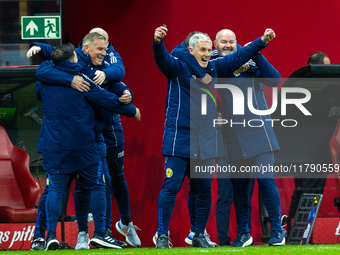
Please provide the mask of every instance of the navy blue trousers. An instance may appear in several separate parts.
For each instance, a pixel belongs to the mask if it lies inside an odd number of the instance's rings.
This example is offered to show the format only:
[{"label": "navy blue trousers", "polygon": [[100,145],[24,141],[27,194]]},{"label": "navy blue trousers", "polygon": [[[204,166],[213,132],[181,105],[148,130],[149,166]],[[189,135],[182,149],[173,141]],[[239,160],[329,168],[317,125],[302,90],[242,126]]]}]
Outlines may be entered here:
[{"label": "navy blue trousers", "polygon": [[111,177],[109,173],[107,165],[106,158],[105,159],[105,163],[104,174],[106,187],[105,191],[106,197],[106,228],[110,228],[111,230],[112,222],[112,190],[111,181]]},{"label": "navy blue trousers", "polygon": [[[186,175],[190,176],[190,161],[195,163],[194,165],[205,166],[203,165],[212,166],[213,164],[213,160],[195,160],[187,158],[171,157],[167,157],[165,160],[165,176],[164,183],[158,197],[158,226],[157,231],[159,235],[164,233],[168,234],[169,226],[173,208],[174,208],[177,194],[181,188],[184,179]],[[211,206],[211,178],[198,178],[196,179],[190,178],[190,184],[192,192],[193,200],[195,204],[195,213],[193,213],[193,217],[195,217],[195,226],[192,226],[192,231],[203,234],[208,220]]]},{"label": "navy blue trousers", "polygon": [[[47,175],[45,188],[43,193],[40,199],[38,207],[38,215],[35,223],[35,227],[34,238],[45,238],[45,233],[47,228],[46,209],[46,200],[49,189],[49,180]],[[79,231],[88,231],[88,226],[87,215],[90,210],[89,206],[90,204],[89,200],[90,196],[89,191],[84,191],[82,192],[75,193],[74,201],[79,201],[80,206],[83,207],[85,205],[83,209],[77,210],[81,212],[77,217],[78,227]],[[106,214],[106,228],[111,228],[112,224],[112,210],[111,205],[112,203],[111,178],[108,171],[104,171],[106,187],[106,201],[107,205]],[[73,180],[70,179],[69,186]],[[65,197],[68,194],[64,194]],[[84,203],[82,206],[81,203]],[[106,166],[106,160],[105,163]]]},{"label": "navy blue trousers", "polygon": [[[230,178],[219,178],[219,175],[217,173],[218,193],[216,205],[216,225],[218,236],[219,243],[222,245],[230,243],[229,231],[230,227],[230,212],[233,199],[233,186],[232,182]],[[251,179],[249,183],[248,190],[248,195],[249,199],[251,199],[254,187],[255,180]],[[225,158],[217,158],[215,163],[221,166],[227,166],[228,164]],[[251,217],[249,217],[249,230],[251,225]],[[249,207],[249,215],[251,215],[251,207]],[[225,177],[225,174],[222,175]]]},{"label": "navy blue trousers", "polygon": [[[77,217],[78,231],[88,231],[88,213],[92,212],[90,208],[90,192],[86,188],[81,190],[75,191],[74,198],[75,206]],[[105,224],[106,228],[111,228],[112,224],[112,200],[111,179],[108,170],[105,156],[101,158],[101,162],[99,163],[99,167],[100,171],[104,174],[105,185],[106,205]]]},{"label": "navy blue trousers", "polygon": [[233,199],[233,186],[231,180],[228,178],[219,178],[217,179],[218,185],[218,193],[216,205],[216,225],[218,236],[218,240],[220,244],[221,245],[225,244],[229,242],[230,243],[229,231],[230,225],[230,212]]},{"label": "navy blue trousers", "polygon": [[107,149],[107,154],[106,158],[109,171],[111,178],[111,182],[113,195],[117,203],[121,219],[123,224],[126,225],[130,222],[130,215],[129,192],[128,188],[124,174],[124,146],[122,145],[117,147]]},{"label": "navy blue trousers", "polygon": [[[88,231],[88,214],[90,211],[90,190],[86,188],[83,190],[82,185],[78,185],[79,189],[74,193],[74,199],[76,210],[78,227],[79,231]],[[108,170],[107,166],[106,157],[106,147],[104,143],[97,143],[96,145],[102,156],[101,161],[98,165],[98,172],[104,173],[106,188],[105,192],[106,196],[106,213],[105,217],[106,223],[106,228],[111,228],[112,224],[112,202],[111,177]],[[46,205],[46,201],[49,190],[49,179],[47,174],[45,190],[41,197],[38,207],[38,214],[37,219],[35,223],[36,227],[34,235],[34,238],[45,238],[45,233],[47,228]],[[72,174],[67,185],[70,185],[73,179],[71,178],[77,178],[76,174]]]},{"label": "navy blue trousers", "polygon": [[[262,192],[265,206],[266,206],[271,224],[271,231],[276,230],[281,231],[281,217],[280,196],[273,178],[274,172],[268,172],[264,174],[260,173],[249,173],[250,178],[257,178],[258,185]],[[248,194],[248,189],[251,179],[249,178],[232,178],[231,180],[233,185],[235,210],[237,219],[237,229],[239,233],[250,232],[249,223],[249,216],[250,198]],[[243,166],[257,166],[270,165],[274,166],[274,153],[265,153],[248,159],[234,161],[230,162],[230,165],[235,166],[241,171]]]},{"label": "navy blue trousers", "polygon": [[46,215],[46,200],[49,188],[49,180],[47,175],[45,188],[43,193],[41,196],[38,207],[38,213],[35,225],[34,239],[38,238],[42,238],[45,239],[45,233],[47,228]]},{"label": "navy blue trousers", "polygon": [[[232,182],[230,178],[225,178],[227,173],[223,173],[223,178],[219,178],[219,176],[217,173],[218,191],[218,195],[216,205],[216,226],[220,245],[226,244],[230,242],[229,232],[230,224],[230,212],[233,199],[233,186]],[[188,202],[188,207],[190,216],[191,226],[191,231],[195,232],[196,217],[195,214],[195,203],[194,194],[190,185],[189,197]],[[251,178],[248,188],[248,193],[249,199],[251,199],[254,187],[255,180]],[[222,166],[227,166],[228,164],[226,158],[216,158],[215,161],[217,165]],[[249,216],[249,229],[251,222],[251,217]],[[251,207],[249,207],[249,215],[251,214]]]},{"label": "navy blue trousers", "polygon": [[[42,195],[41,196],[38,207],[38,213],[37,218],[35,224],[35,230],[34,234],[33,239],[40,238],[46,239],[45,238],[45,233],[47,229],[47,225],[46,206],[46,201],[49,189],[49,181],[48,174],[46,174],[46,183],[44,191]],[[74,179],[70,179],[67,185],[66,193],[67,192],[69,192],[71,183]],[[68,195],[69,194],[65,193],[63,199],[63,203],[68,201],[64,201],[65,199],[68,200]]]},{"label": "navy blue trousers", "polygon": [[[88,191],[90,195],[90,209],[94,215],[95,229],[95,233],[101,233],[105,231],[106,206],[105,187],[105,183],[102,171],[98,164],[95,164],[87,168],[70,174],[59,174],[49,173],[49,189],[46,201],[47,223],[48,230],[56,231],[57,224],[61,211],[61,204],[67,185],[71,179],[73,179],[75,175],[79,175],[76,182],[76,189],[75,193],[84,192]],[[88,210],[78,210],[83,207],[75,203],[77,218],[78,221],[86,216],[87,219]],[[79,228],[79,221],[78,226]]]}]

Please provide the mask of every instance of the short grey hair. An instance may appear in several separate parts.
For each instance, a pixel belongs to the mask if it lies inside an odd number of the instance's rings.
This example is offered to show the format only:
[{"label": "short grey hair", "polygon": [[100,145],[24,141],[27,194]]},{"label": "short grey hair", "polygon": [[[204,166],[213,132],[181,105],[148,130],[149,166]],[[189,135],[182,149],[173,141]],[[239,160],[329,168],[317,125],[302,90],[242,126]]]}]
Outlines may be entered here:
[{"label": "short grey hair", "polygon": [[94,43],[96,39],[101,39],[107,41],[105,37],[105,36],[102,35],[96,32],[92,32],[94,33],[90,33],[86,35],[83,39],[82,45],[82,49],[84,49],[84,46],[87,45],[92,46]]},{"label": "short grey hair", "polygon": [[209,42],[212,46],[212,42],[210,38],[207,34],[199,33],[198,33],[194,35],[190,38],[189,45],[189,47],[195,49],[198,43],[203,41],[204,42]]}]

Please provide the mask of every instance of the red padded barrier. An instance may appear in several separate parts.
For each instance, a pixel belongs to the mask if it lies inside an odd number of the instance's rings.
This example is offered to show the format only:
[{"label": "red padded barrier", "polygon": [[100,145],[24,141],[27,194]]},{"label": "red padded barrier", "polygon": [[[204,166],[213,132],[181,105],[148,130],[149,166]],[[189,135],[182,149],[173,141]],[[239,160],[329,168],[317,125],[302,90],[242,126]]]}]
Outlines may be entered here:
[{"label": "red padded barrier", "polygon": [[0,125],[0,188],[1,192],[0,201],[0,222],[5,223],[9,222],[14,223],[18,223],[35,222],[37,213],[37,209],[34,208],[35,202],[39,193],[39,188],[38,184],[34,179],[29,170],[29,155],[23,150],[13,146],[4,128]]}]

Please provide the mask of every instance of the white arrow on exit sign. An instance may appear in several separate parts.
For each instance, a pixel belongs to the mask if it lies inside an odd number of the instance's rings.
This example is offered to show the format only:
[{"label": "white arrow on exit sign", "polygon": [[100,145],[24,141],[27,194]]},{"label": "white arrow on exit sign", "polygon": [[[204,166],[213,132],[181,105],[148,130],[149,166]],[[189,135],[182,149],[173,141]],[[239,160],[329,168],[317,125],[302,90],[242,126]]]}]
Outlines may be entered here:
[{"label": "white arrow on exit sign", "polygon": [[32,21],[30,21],[30,22],[26,27],[26,33],[29,29],[30,31],[30,35],[34,35],[34,31],[35,29],[38,33],[38,28],[36,24]]}]

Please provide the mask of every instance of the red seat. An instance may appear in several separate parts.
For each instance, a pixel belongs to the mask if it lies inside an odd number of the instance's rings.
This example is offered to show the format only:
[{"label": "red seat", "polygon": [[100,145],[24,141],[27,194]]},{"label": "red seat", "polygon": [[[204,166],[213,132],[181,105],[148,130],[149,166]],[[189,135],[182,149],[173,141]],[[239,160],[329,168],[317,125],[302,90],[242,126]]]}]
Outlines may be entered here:
[{"label": "red seat", "polygon": [[35,202],[39,193],[39,186],[31,174],[29,168],[29,156],[27,152],[23,150],[13,146],[4,128],[0,125],[0,223],[22,223],[35,222],[37,215],[37,208],[35,208]]},{"label": "red seat", "polygon": [[[340,167],[340,119],[337,123],[335,130],[332,137],[330,141],[330,151],[332,159],[333,164],[337,166],[336,167]],[[340,198],[340,172],[338,171],[339,172],[335,172],[336,179],[337,193],[337,197]],[[339,168],[337,169],[340,170]]]}]

